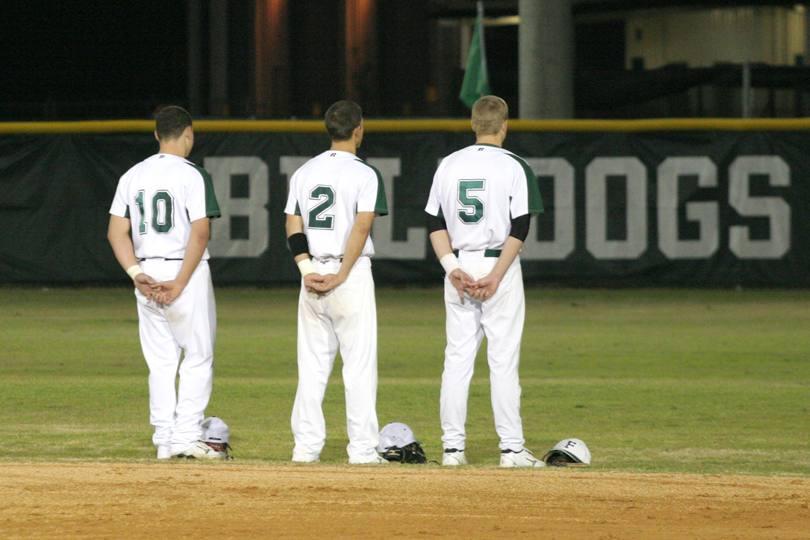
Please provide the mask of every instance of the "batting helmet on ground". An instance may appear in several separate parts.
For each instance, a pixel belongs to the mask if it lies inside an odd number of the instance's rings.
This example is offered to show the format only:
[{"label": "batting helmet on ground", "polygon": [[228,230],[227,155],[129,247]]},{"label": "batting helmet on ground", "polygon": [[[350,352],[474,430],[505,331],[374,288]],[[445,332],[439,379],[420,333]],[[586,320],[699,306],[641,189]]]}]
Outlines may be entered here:
[{"label": "batting helmet on ground", "polygon": [[380,441],[377,449],[385,459],[391,462],[410,463],[426,463],[427,459],[419,441],[416,440],[412,430],[409,426],[403,423],[396,422],[387,424],[380,432]]},{"label": "batting helmet on ground", "polygon": [[230,431],[228,425],[217,416],[212,416],[205,419],[201,422],[202,434],[202,441],[217,452],[223,453],[225,458],[228,458],[228,451],[232,449],[229,444],[229,437]]},{"label": "batting helmet on ground", "polygon": [[589,466],[591,462],[591,453],[583,441],[579,439],[569,438],[571,439],[565,439],[556,444],[553,449],[544,456],[543,460],[547,465],[554,466],[568,466],[572,465],[585,466]]}]

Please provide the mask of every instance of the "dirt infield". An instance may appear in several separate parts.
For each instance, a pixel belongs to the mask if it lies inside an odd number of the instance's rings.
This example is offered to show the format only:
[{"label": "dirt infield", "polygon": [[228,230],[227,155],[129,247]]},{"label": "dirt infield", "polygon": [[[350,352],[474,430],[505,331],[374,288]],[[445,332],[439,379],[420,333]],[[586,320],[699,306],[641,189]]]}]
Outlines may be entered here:
[{"label": "dirt infield", "polygon": [[232,463],[158,462],[126,464],[96,463],[0,463],[0,531],[3,539],[154,538],[283,539],[404,538],[651,539],[806,539],[810,537],[810,479],[730,476],[672,475],[606,473],[580,469],[558,470],[443,469],[436,466],[269,466]]}]

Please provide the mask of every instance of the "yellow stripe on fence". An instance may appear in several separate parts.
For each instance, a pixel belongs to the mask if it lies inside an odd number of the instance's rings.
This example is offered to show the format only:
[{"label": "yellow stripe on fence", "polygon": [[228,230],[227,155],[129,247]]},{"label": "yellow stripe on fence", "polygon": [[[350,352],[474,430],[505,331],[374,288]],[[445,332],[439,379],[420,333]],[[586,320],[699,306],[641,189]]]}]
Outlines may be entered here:
[{"label": "yellow stripe on fence", "polygon": [[[724,118],[617,120],[527,120],[513,119],[509,121],[509,131],[532,132],[634,132],[657,131],[785,131],[810,130],[810,118],[788,119],[728,119]],[[42,122],[18,122],[0,123],[0,134],[112,133],[133,132],[153,132],[155,123],[150,120],[115,120],[111,121]],[[322,120],[301,121],[283,120],[199,120],[194,122],[195,132],[263,132],[276,133],[280,132],[323,133],[325,129]],[[367,132],[470,132],[470,120],[454,119],[419,120],[366,120],[364,125]]]}]

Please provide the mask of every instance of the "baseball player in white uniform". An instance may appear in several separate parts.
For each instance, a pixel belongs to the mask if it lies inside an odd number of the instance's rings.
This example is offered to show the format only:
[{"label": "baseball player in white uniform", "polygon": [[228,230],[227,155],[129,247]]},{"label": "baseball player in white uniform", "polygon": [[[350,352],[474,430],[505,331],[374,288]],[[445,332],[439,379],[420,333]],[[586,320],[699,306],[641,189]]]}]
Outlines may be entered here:
[{"label": "baseball player in white uniform", "polygon": [[388,463],[375,451],[380,438],[376,410],[377,375],[377,329],[375,297],[370,258],[375,253],[369,234],[375,215],[387,215],[387,205],[382,180],[378,171],[358,158],[356,152],[363,138],[362,111],[356,103],[341,100],[330,107],[324,116],[332,148],[310,160],[294,173],[290,181],[289,196],[285,210],[289,246],[302,275],[298,315],[298,360],[299,382],[292,413],[291,425],[295,443],[292,460],[296,462],[318,462],[327,436],[322,406],[325,391],[338,349],[342,356],[346,404],[349,464]]},{"label": "baseball player in white uniform", "polygon": [[467,404],[476,355],[484,337],[488,340],[487,354],[490,369],[491,395],[496,431],[500,439],[500,466],[505,467],[542,467],[544,463],[525,448],[520,410],[519,359],[525,309],[522,275],[518,254],[528,233],[531,215],[541,213],[543,209],[536,177],[526,162],[502,147],[507,131],[508,106],[502,99],[494,96],[484,96],[477,101],[472,110],[472,128],[476,135],[476,143],[450,155],[442,161],[435,174],[426,209],[431,216],[430,237],[435,252],[446,272],[445,291],[447,343],[441,389],[440,412],[443,431],[443,465],[463,465],[467,463],[465,451]]},{"label": "baseball player in white uniform", "polygon": [[[184,109],[172,106],[165,108],[157,115],[155,135],[160,145],[159,153],[134,166],[121,177],[111,206],[108,238],[118,261],[134,281],[142,349],[149,369],[150,412],[158,458],[225,458],[225,454],[214,450],[201,440],[202,432],[200,425],[212,391],[214,345],[216,330],[216,310],[207,250],[211,219],[220,216],[210,174],[186,160],[193,146],[194,138],[191,117]],[[174,390],[179,367],[179,387]]]}]

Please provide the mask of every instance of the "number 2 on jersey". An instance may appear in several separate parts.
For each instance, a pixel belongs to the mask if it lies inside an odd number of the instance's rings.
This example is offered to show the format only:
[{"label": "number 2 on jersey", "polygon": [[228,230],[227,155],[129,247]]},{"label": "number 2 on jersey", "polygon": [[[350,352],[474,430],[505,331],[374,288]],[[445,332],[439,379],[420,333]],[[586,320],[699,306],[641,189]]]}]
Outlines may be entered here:
[{"label": "number 2 on jersey", "polygon": [[470,194],[469,192],[485,190],[485,180],[460,180],[458,187],[459,191],[458,195],[458,199],[463,208],[458,211],[458,216],[461,221],[468,224],[478,223],[484,217],[484,204],[482,200],[477,197]]},{"label": "number 2 on jersey", "polygon": [[311,209],[308,214],[308,227],[314,229],[333,229],[334,221],[334,215],[324,213],[335,204],[335,194],[334,189],[330,186],[318,185],[310,193],[309,200],[317,200],[321,201]]},{"label": "number 2 on jersey", "polygon": [[[151,207],[152,215],[151,224],[153,229],[159,233],[167,233],[173,228],[173,198],[169,192],[161,190],[156,192],[153,197]],[[139,234],[147,234],[147,225],[144,208],[144,190],[139,190],[135,198],[140,213],[139,228]]]}]

